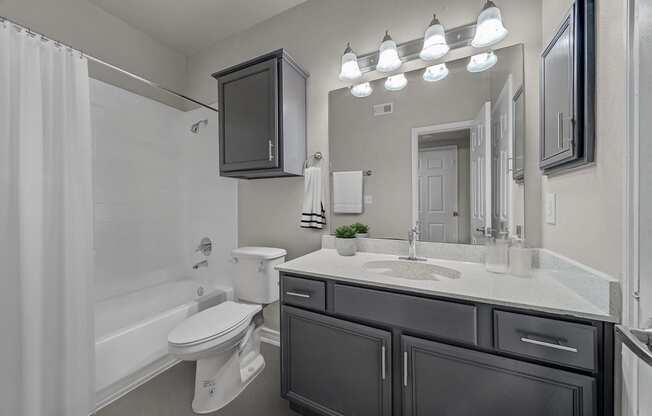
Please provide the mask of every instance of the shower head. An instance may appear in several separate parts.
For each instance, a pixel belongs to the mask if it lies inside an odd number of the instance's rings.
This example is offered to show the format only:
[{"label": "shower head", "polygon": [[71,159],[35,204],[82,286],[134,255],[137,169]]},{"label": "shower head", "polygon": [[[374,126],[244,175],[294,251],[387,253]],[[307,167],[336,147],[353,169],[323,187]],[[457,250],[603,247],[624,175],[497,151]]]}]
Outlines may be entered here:
[{"label": "shower head", "polygon": [[191,126],[190,131],[195,134],[198,134],[201,126],[207,126],[208,124],[208,120],[206,119],[202,120],[201,120],[195,123]]}]

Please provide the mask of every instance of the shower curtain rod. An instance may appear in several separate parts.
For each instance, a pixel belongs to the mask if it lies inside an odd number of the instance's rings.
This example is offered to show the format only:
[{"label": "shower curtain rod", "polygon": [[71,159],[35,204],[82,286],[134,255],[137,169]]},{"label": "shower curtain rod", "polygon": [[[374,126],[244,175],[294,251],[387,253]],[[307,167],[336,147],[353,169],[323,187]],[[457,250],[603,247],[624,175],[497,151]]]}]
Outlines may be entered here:
[{"label": "shower curtain rod", "polygon": [[0,15],[0,23],[4,23],[6,22],[26,31],[29,34],[33,36],[39,36],[44,40],[53,42],[58,45],[76,51],[89,60],[107,67],[160,90],[174,96],[194,103],[208,109],[219,113],[218,109],[194,99],[163,86],[157,83],[112,64],[101,59],[88,54],[81,50],[77,49],[62,42],[52,38],[33,31],[28,27],[11,19]]}]

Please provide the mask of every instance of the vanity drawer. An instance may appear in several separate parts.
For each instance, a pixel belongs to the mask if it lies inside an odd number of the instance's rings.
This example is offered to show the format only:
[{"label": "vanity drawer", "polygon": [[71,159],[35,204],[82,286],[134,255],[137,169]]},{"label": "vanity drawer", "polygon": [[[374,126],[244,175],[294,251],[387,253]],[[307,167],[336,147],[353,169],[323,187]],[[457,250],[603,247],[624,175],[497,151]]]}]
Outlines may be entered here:
[{"label": "vanity drawer", "polygon": [[318,311],[325,311],[326,304],[325,299],[326,286],[325,282],[321,281],[295,277],[287,276],[282,276],[282,293],[281,295],[283,303],[297,306]]},{"label": "vanity drawer", "polygon": [[425,298],[345,285],[335,284],[333,308],[335,314],[357,318],[390,326],[394,326],[443,339],[453,340],[476,345],[477,341],[477,330],[476,307],[472,305]]},{"label": "vanity drawer", "polygon": [[502,311],[494,311],[494,324],[495,328],[494,339],[496,349],[564,365],[590,370],[596,370],[597,329],[593,326]]}]

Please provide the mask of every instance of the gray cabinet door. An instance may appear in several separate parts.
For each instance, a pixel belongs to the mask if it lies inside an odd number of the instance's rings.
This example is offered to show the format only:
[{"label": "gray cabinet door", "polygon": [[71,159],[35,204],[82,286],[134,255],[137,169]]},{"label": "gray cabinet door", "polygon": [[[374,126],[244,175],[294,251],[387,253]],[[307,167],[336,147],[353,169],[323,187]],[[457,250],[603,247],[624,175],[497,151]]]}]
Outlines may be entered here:
[{"label": "gray cabinet door", "polygon": [[577,93],[575,75],[575,46],[574,11],[571,11],[568,15],[547,47],[542,54],[541,67],[541,129],[540,164],[542,168],[552,167],[573,160],[577,157],[576,122],[576,108],[575,97]]},{"label": "gray cabinet door", "polygon": [[282,390],[283,396],[320,414],[336,416],[389,416],[391,412],[391,336],[389,332],[290,307],[282,306]]},{"label": "gray cabinet door", "polygon": [[219,124],[220,144],[220,170],[224,172],[257,169],[271,169],[279,167],[278,139],[279,135],[278,102],[278,60],[274,58],[258,63],[220,77],[218,81],[220,120]]},{"label": "gray cabinet door", "polygon": [[401,342],[404,374],[402,378],[403,386],[404,409],[403,416],[429,416],[434,415],[457,416],[479,415],[490,416],[592,416],[596,414],[595,395],[595,380],[590,377],[501,357],[477,351],[459,348],[403,335]]}]

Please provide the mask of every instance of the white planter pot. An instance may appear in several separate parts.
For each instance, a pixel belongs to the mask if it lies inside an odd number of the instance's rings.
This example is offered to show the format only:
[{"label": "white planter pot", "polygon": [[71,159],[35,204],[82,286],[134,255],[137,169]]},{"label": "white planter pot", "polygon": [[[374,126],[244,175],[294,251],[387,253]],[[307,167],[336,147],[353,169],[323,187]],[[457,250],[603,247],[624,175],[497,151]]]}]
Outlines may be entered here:
[{"label": "white planter pot", "polygon": [[367,238],[369,237],[369,233],[356,233],[356,238]]},{"label": "white planter pot", "polygon": [[355,255],[356,251],[357,251],[356,240],[355,238],[336,238],[335,243],[336,249],[339,254],[343,256],[351,256]]}]

